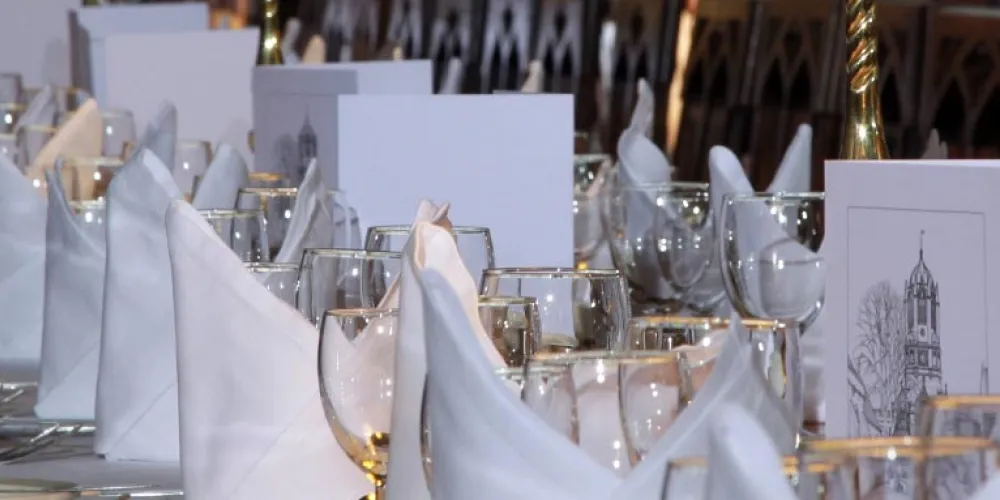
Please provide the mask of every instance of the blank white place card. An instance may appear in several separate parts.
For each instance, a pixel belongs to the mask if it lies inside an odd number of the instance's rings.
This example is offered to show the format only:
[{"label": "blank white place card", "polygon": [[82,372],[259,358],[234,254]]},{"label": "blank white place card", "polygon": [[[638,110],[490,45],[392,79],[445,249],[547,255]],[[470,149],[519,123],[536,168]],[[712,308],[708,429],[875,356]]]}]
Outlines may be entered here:
[{"label": "blank white place card", "polygon": [[104,51],[103,45],[106,38],[118,34],[139,34],[204,31],[209,29],[209,13],[207,4],[200,2],[179,2],[135,5],[105,5],[81,7],[70,18],[70,25],[74,47],[72,52],[73,82],[75,86],[88,90],[102,106],[106,105],[106,91]]},{"label": "blank white place card", "polygon": [[353,94],[383,94],[428,95],[432,93],[432,65],[429,60],[383,61],[256,67],[253,71],[253,108],[254,114],[255,170],[282,172],[295,181],[300,181],[308,164],[315,158],[323,172],[327,184],[333,186],[336,182],[334,167],[336,161],[338,96]]},{"label": "blank white place card", "polygon": [[573,266],[572,172],[574,116],[572,95],[511,95],[341,96],[338,111],[338,155],[336,169],[339,186],[358,210],[363,225],[408,224],[420,198],[452,203],[452,221],[458,225],[488,226],[493,232],[497,266]]},{"label": "blank white place card", "polygon": [[65,86],[71,84],[70,61],[70,50],[68,19],[69,13],[81,4],[81,0],[0,0],[0,73],[7,72],[20,73],[26,86],[36,87],[49,83]]},{"label": "blank white place card", "polygon": [[104,43],[107,87],[107,106],[133,111],[140,131],[155,114],[164,100],[172,101],[178,109],[178,134],[181,139],[205,140],[213,143],[222,141],[236,148],[249,161],[251,157],[247,138],[252,122],[251,76],[256,57],[258,30],[211,30],[199,32],[113,35],[106,38]]}]

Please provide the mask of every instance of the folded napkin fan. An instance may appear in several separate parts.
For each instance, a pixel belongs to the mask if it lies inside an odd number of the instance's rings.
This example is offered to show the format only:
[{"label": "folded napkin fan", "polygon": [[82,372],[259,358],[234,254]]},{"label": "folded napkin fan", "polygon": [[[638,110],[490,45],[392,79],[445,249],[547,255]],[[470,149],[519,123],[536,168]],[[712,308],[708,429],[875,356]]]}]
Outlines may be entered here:
[{"label": "folded napkin fan", "polygon": [[424,296],[415,274],[425,269],[436,269],[458,293],[464,312],[472,324],[490,366],[497,368],[505,366],[504,361],[483,329],[478,319],[478,285],[463,265],[456,243],[450,232],[443,227],[425,222],[418,222],[414,227],[406,247],[401,276],[401,295],[399,307],[399,326],[395,348],[395,387],[392,423],[393,435],[390,444],[387,493],[387,500],[430,500],[430,495],[424,473],[421,446],[421,416],[427,367],[424,325]]},{"label": "folded napkin fan", "polygon": [[112,460],[178,461],[179,457],[173,289],[164,218],[171,202],[181,196],[166,165],[151,151],[141,148],[112,179],[108,194],[107,256],[100,366],[97,387],[95,453]]},{"label": "folded napkin fan", "polygon": [[993,500],[1000,499],[1000,475],[994,475],[970,500]]},{"label": "folded napkin fan", "polygon": [[0,316],[4,325],[0,330],[0,365],[16,362],[37,365],[41,354],[41,346],[44,302],[46,221],[47,209],[45,201],[16,167],[7,157],[0,155]]},{"label": "folded napkin fan", "polygon": [[173,171],[176,153],[177,141],[177,109],[171,102],[163,102],[156,116],[148,124],[144,134],[139,143],[157,156],[169,171]]},{"label": "folded napkin fan", "polygon": [[715,409],[729,402],[743,407],[767,425],[768,434],[787,451],[792,450],[797,429],[753,362],[751,348],[740,323],[736,321],[711,375],[688,408],[680,414],[664,437],[630,474],[622,481],[552,429],[499,381],[476,339],[473,326],[454,288],[437,270],[427,269],[416,274],[423,291],[428,373],[428,411],[434,442],[432,453],[434,471],[433,498],[495,500],[514,498],[541,498],[562,500],[659,499],[664,467],[669,459],[708,453],[709,420]]},{"label": "folded napkin fan", "polygon": [[941,159],[948,160],[948,152],[947,143],[941,140],[940,136],[937,129],[932,129],[929,136],[925,151],[922,157],[923,160]]},{"label": "folded napkin fan", "polygon": [[793,491],[785,474],[782,459],[771,438],[753,415],[741,407],[728,405],[718,410],[711,432],[708,472],[704,500],[796,500],[797,496]]},{"label": "folded napkin fan", "polygon": [[322,64],[326,62],[326,54],[327,50],[326,43],[323,38],[318,35],[313,35],[309,40],[304,50],[301,62],[307,64]]},{"label": "folded napkin fan", "polygon": [[248,183],[249,170],[246,163],[238,151],[226,144],[220,144],[217,148],[213,158],[195,193],[192,203],[194,207],[200,210],[211,209],[232,209],[236,204],[239,189]]},{"label": "folded napkin fan", "polygon": [[40,191],[44,196],[44,187],[46,183],[46,172],[52,170],[58,157],[65,156],[97,157],[101,155],[103,139],[103,119],[95,99],[88,99],[63,125],[59,127],[52,139],[43,147],[32,165],[28,166],[25,174]]},{"label": "folded napkin fan", "polygon": [[53,126],[58,108],[58,103],[55,96],[55,89],[53,84],[47,84],[33,97],[19,118],[16,124],[16,130],[26,126]]},{"label": "folded napkin fan", "polygon": [[371,489],[358,468],[352,464],[337,443],[325,418],[318,391],[317,362],[318,333],[299,313],[258,283],[234,254],[190,206],[176,201],[167,213],[167,233],[173,271],[180,405],[181,451],[185,496],[194,500],[271,500],[276,498],[356,500]]},{"label": "folded napkin fan", "polygon": [[287,21],[282,32],[282,38],[280,44],[280,48],[282,55],[285,64],[297,64],[301,61],[295,50],[295,45],[301,32],[302,24],[297,18],[291,16]]},{"label": "folded napkin fan", "polygon": [[449,61],[441,84],[437,93],[443,95],[460,94],[462,86],[464,67],[462,59],[453,56]]},{"label": "folded napkin fan", "polygon": [[42,419],[94,419],[94,414],[100,340],[101,336],[106,253],[105,237],[102,230],[88,230],[74,214],[66,199],[58,170],[45,173],[50,184],[46,233],[45,301],[42,345],[41,368],[35,413]]}]

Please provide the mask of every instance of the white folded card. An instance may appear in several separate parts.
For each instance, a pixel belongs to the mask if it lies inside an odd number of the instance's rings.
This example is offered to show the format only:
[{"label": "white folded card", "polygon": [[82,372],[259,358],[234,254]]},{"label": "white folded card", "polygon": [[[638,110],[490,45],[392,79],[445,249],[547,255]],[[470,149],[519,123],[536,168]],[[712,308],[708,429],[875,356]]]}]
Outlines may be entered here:
[{"label": "white folded card", "polygon": [[[209,30],[209,15],[207,4],[190,2],[141,5],[104,5],[78,8],[69,18],[73,44],[71,57],[73,69],[73,86],[88,90],[103,107],[107,106],[106,93],[104,40],[109,36],[119,34],[165,33]],[[143,59],[146,64],[155,65],[158,61]]]},{"label": "white folded card", "polygon": [[571,95],[504,94],[494,95],[372,96],[341,96],[338,112],[338,153],[336,169],[338,188],[348,192],[364,224],[398,224],[409,219],[410,210],[423,198],[449,201],[457,217],[453,224],[488,226],[497,245],[495,250],[497,266],[573,265],[572,167],[573,163],[573,99]]},{"label": "white folded card", "polygon": [[72,9],[80,6],[80,0],[0,0],[0,48],[0,68],[5,72],[14,72],[22,74],[26,86],[36,87],[49,83],[65,86],[71,83],[69,31],[67,27],[67,16]]},{"label": "white folded card", "polygon": [[281,172],[289,176],[295,183],[301,181],[307,166],[312,158],[316,158],[328,185],[336,187],[333,167],[336,161],[337,121],[338,96],[352,94],[406,94],[427,95],[432,93],[432,66],[430,61],[409,61],[387,62],[376,62],[316,64],[256,67],[253,73],[253,98],[256,170]]},{"label": "white folded card", "polygon": [[830,161],[826,163],[825,252],[828,267],[825,309],[821,317],[825,341],[826,432],[830,437],[916,434],[921,398],[943,394],[987,394],[998,386],[996,363],[1000,363],[1000,343],[991,338],[1000,327],[1000,317],[993,313],[1000,307],[1000,227],[995,223],[1000,216],[1000,161],[907,160],[874,162]]},{"label": "white folded card", "polygon": [[230,143],[245,158],[251,158],[247,137],[252,124],[250,74],[255,62],[258,33],[257,29],[241,30],[216,30],[196,32],[110,35],[104,40],[106,96],[103,106],[132,110],[139,128],[155,117],[164,99],[172,102],[178,109],[178,138]]}]

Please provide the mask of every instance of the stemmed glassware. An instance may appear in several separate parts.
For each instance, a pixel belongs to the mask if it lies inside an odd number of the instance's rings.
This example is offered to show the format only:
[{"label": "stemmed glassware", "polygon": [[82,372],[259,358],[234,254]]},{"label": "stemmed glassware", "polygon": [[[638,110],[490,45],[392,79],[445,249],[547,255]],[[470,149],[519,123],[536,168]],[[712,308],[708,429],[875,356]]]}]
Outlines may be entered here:
[{"label": "stemmed glassware", "polygon": [[118,171],[123,167],[124,163],[120,157],[90,157],[64,156],[59,159],[62,165],[60,172],[61,178],[67,198],[71,200],[88,200],[104,198],[110,185],[111,180]]},{"label": "stemmed glassware", "polygon": [[18,145],[16,136],[13,134],[0,134],[0,155],[7,157],[21,172],[24,168],[19,160],[18,153]]},{"label": "stemmed glassware", "polygon": [[798,336],[815,320],[823,305],[826,267],[824,259],[818,253],[823,237],[824,193],[783,194],[756,193],[726,195],[721,203],[719,244],[724,286],[730,301],[743,318],[781,321],[785,326],[784,345],[775,346],[774,351],[784,352],[785,372],[789,378],[784,397],[795,417],[800,423],[803,417],[804,389]]},{"label": "stemmed glassware", "polygon": [[481,288],[482,295],[494,295],[524,297],[533,297],[537,299],[542,329],[542,349],[552,342],[569,349],[612,349],[618,347],[630,316],[626,287],[620,273],[615,270],[582,270],[555,268],[498,268],[484,270]]},{"label": "stemmed glassware", "polygon": [[136,125],[132,112],[127,110],[110,109],[106,110],[102,110],[103,128],[102,155],[106,157],[118,157],[123,156],[126,143],[136,141]]},{"label": "stemmed glassware", "polygon": [[0,100],[0,134],[9,134],[13,133],[20,117],[24,110],[24,106],[15,102],[7,102]]},{"label": "stemmed glassware", "polygon": [[23,102],[22,89],[23,91],[23,83],[21,74],[6,72],[0,74],[0,102]]},{"label": "stemmed glassware", "polygon": [[260,283],[277,297],[288,304],[294,306],[299,284],[299,264],[260,262],[249,262],[245,264],[247,270],[256,277]]},{"label": "stemmed glassware", "polygon": [[373,308],[379,306],[402,269],[402,254],[397,252],[386,252],[344,249],[306,249],[300,266],[299,291],[296,298],[296,308],[315,325],[319,324],[327,310],[340,309]]},{"label": "stemmed glassware", "polygon": [[213,209],[199,211],[205,221],[209,223],[224,242],[240,257],[243,262],[269,262],[269,249],[267,229],[263,213],[258,210],[229,210]]},{"label": "stemmed glassware", "polygon": [[[494,267],[494,253],[492,237],[489,229],[485,227],[467,226],[453,226],[451,230],[464,265],[472,277],[481,276],[484,270]],[[367,250],[381,251],[402,252],[409,238],[411,230],[410,226],[397,225],[370,226],[366,235],[365,246]]]},{"label": "stemmed glassware", "polygon": [[657,243],[665,250],[659,253],[661,271],[677,292],[684,306],[699,314],[711,314],[726,297],[719,265],[719,248],[716,241],[717,232],[706,185],[677,183],[663,193],[663,202],[667,208],[666,212],[675,216],[664,218],[664,224],[658,226],[660,232],[657,236]]},{"label": "stemmed glassware", "polygon": [[[392,353],[398,326],[398,315],[396,309],[351,309],[327,311],[321,323],[318,366],[321,398],[327,418],[336,439],[344,451],[375,485],[374,499],[381,500],[384,494],[388,464],[394,388],[394,356],[383,356],[387,352]],[[368,356],[376,353],[381,356]]]},{"label": "stemmed glassware", "polygon": [[611,156],[603,154],[575,154],[574,159],[574,181],[573,204],[574,226],[574,261],[579,269],[586,268],[606,239],[603,225],[602,212],[605,205],[604,198],[607,192],[607,175],[613,164]]},{"label": "stemmed glassware", "polygon": [[19,146],[18,158],[20,167],[24,170],[33,164],[44,146],[56,133],[56,128],[42,125],[27,125],[18,129],[17,136],[17,142]]},{"label": "stemmed glassware", "polygon": [[196,186],[196,180],[205,174],[213,158],[213,152],[211,144],[207,141],[188,140],[177,142],[176,155],[173,168],[173,174],[179,188],[182,193],[193,196]]},{"label": "stemmed glassware", "polygon": [[298,188],[253,188],[245,187],[239,189],[237,197],[237,209],[261,210],[267,223],[270,258],[275,258],[281,249],[288,231],[298,194]]},{"label": "stemmed glassware", "polygon": [[943,395],[924,400],[917,423],[918,431],[921,436],[931,438],[938,436],[960,436],[985,438],[1000,443],[1000,420],[1000,395]]}]

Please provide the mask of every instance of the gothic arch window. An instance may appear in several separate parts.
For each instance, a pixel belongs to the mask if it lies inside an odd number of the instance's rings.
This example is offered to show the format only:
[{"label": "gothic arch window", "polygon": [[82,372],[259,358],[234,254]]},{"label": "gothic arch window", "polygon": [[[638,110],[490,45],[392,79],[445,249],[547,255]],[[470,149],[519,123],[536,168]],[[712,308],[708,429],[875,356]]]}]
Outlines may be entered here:
[{"label": "gothic arch window", "polygon": [[917,324],[920,326],[926,326],[927,322],[927,303],[926,299],[918,299],[917,314],[918,312]]}]

